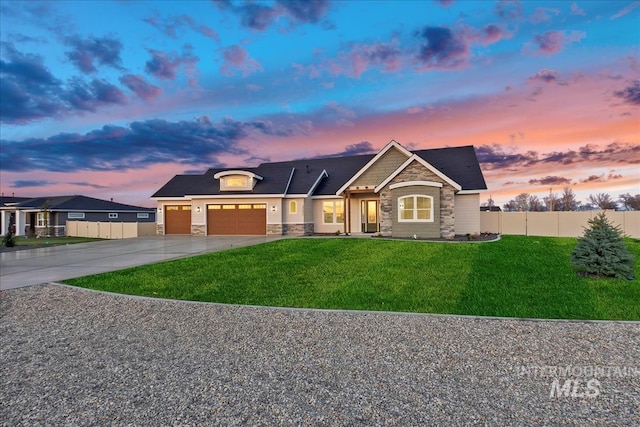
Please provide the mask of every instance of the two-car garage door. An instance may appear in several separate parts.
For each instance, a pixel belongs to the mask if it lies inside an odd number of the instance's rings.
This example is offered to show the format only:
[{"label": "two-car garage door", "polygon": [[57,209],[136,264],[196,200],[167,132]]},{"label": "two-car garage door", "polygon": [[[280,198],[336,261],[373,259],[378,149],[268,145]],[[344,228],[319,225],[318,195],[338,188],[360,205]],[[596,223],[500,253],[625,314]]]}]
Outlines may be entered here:
[{"label": "two-car garage door", "polygon": [[207,206],[207,235],[262,235],[266,234],[266,204],[213,204]]},{"label": "two-car garage door", "polygon": [[[207,206],[207,235],[266,235],[266,204],[212,204]],[[172,206],[165,206],[165,234],[191,234],[191,206],[185,205],[176,205]]]}]

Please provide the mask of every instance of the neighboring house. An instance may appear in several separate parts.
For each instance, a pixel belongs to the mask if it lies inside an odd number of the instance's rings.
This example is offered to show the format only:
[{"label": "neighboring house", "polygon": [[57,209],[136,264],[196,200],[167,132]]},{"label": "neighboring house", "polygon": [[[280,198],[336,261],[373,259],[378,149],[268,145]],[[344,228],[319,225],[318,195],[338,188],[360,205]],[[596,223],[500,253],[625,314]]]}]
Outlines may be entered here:
[{"label": "neighboring house", "polygon": [[10,223],[13,227],[17,235],[41,235],[62,236],[66,234],[66,220],[101,222],[155,222],[156,210],[152,208],[147,208],[135,206],[78,195],[30,198],[14,201],[3,199],[0,208],[2,219],[2,234],[6,233]]},{"label": "neighboring house", "polygon": [[480,211],[485,212],[500,212],[503,210],[498,206],[480,206]]},{"label": "neighboring house", "polygon": [[480,193],[486,186],[473,146],[409,151],[394,140],[376,154],[267,163],[254,168],[211,169],[201,175],[177,175],[152,196],[158,207],[157,234],[226,235],[232,234],[265,235],[328,233],[379,233],[385,236],[427,238],[453,238],[456,234],[480,233]]}]

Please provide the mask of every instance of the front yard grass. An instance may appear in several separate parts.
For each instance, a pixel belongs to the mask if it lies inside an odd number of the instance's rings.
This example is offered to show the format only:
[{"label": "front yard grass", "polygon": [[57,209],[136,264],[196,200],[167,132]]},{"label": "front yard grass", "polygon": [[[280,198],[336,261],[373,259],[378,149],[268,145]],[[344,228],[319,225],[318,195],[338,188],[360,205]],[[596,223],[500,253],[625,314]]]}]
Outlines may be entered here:
[{"label": "front yard grass", "polygon": [[27,247],[31,248],[36,247],[60,245],[73,244],[104,240],[97,238],[75,237],[70,236],[52,237],[42,237],[38,238],[34,237],[16,236],[15,241],[15,245],[19,247]]},{"label": "front yard grass", "polygon": [[[569,265],[570,254],[576,243],[576,238],[558,238],[503,236],[501,241],[488,243],[442,243],[371,239],[331,238],[297,238],[76,279],[65,281],[71,285],[113,292],[174,299],[266,306],[411,312],[537,318],[640,320],[640,269],[636,261],[634,280],[594,279],[577,276]],[[630,249],[640,260],[640,240],[624,239]]]}]

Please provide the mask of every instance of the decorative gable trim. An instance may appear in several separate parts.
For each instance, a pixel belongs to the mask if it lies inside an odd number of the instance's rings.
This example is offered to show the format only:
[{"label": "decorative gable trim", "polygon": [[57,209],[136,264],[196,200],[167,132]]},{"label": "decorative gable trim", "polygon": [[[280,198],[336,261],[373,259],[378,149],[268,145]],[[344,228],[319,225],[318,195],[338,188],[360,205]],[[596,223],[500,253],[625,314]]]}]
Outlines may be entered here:
[{"label": "decorative gable trim", "polygon": [[336,192],[336,195],[340,195],[353,183],[361,176],[392,148],[396,149],[409,158],[412,156],[412,153],[403,147],[398,143],[394,140],[392,140],[375,156],[363,167]]},{"label": "decorative gable trim", "polygon": [[442,179],[453,187],[458,191],[462,189],[460,185],[441,172],[419,156],[413,153],[403,164],[380,184],[374,189],[374,192],[377,193],[383,189],[387,184],[399,174],[414,161],[416,161],[422,165],[430,171]]},{"label": "decorative gable trim", "polygon": [[259,180],[263,180],[263,177],[260,176],[254,173],[248,171],[238,170],[229,170],[227,171],[222,171],[215,174],[214,175],[214,179],[219,179],[226,176],[233,175],[242,175],[255,179]]},{"label": "decorative gable trim", "polygon": [[290,174],[284,193],[285,195],[287,194],[296,169],[293,167]]},{"label": "decorative gable trim", "polygon": [[316,181],[314,183],[309,190],[306,196],[309,197],[313,194],[317,187],[320,183],[323,178],[328,178],[328,174],[326,170],[327,169],[323,169]]},{"label": "decorative gable trim", "polygon": [[442,188],[443,184],[438,182],[430,181],[408,181],[406,182],[402,182],[390,185],[390,189],[394,189],[399,188],[411,186],[424,186],[437,187]]}]

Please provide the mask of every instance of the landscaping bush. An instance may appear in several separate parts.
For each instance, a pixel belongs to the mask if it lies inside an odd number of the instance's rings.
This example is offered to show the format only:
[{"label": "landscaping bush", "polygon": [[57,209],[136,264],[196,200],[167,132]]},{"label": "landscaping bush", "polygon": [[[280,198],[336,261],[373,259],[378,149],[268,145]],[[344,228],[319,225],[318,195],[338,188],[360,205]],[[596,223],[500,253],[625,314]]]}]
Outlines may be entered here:
[{"label": "landscaping bush", "polygon": [[584,234],[578,241],[571,255],[571,266],[577,273],[589,276],[622,278],[633,279],[635,257],[625,245],[620,227],[611,225],[603,211],[588,221],[589,225]]},{"label": "landscaping bush", "polygon": [[15,239],[15,235],[10,228],[4,236],[3,235],[2,244],[6,247],[14,247],[16,243]]}]

